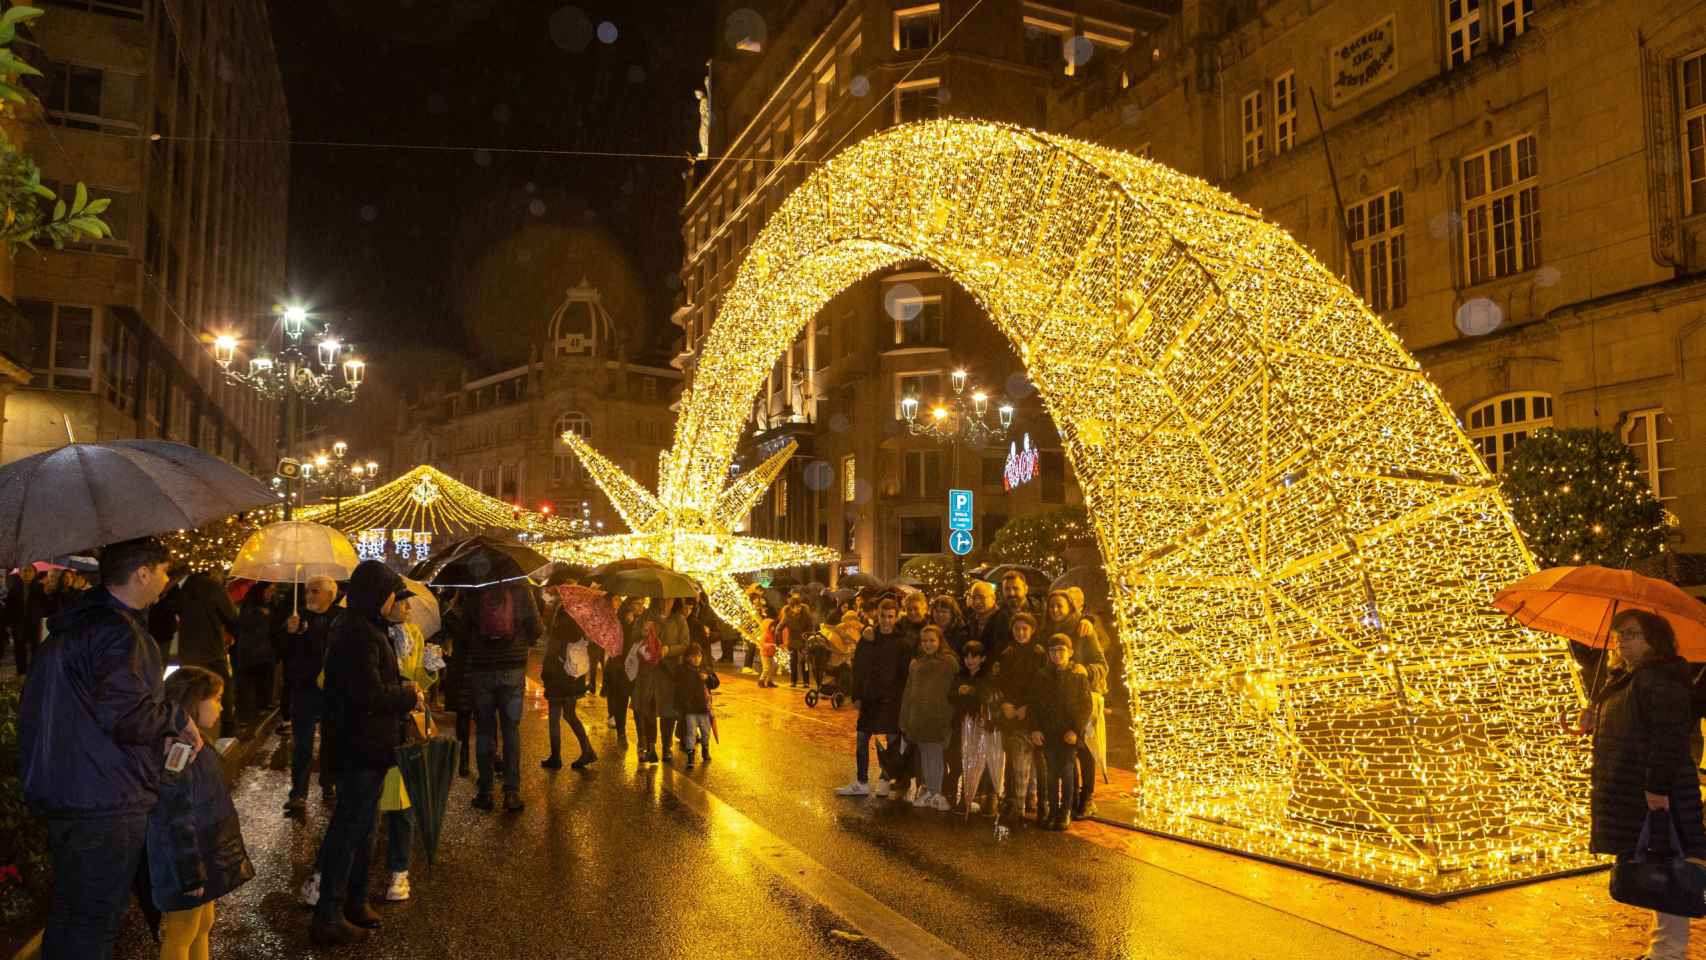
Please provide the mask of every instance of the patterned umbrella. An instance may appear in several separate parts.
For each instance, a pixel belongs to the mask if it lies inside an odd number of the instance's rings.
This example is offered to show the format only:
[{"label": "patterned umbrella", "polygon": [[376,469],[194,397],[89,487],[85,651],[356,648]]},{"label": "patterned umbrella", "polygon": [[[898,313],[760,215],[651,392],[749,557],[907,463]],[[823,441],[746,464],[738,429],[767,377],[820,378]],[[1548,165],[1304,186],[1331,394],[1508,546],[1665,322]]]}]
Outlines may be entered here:
[{"label": "patterned umbrella", "polygon": [[561,585],[554,588],[559,596],[563,609],[581,628],[590,640],[602,648],[612,657],[620,656],[622,645],[622,630],[607,594],[592,588],[574,585]]}]

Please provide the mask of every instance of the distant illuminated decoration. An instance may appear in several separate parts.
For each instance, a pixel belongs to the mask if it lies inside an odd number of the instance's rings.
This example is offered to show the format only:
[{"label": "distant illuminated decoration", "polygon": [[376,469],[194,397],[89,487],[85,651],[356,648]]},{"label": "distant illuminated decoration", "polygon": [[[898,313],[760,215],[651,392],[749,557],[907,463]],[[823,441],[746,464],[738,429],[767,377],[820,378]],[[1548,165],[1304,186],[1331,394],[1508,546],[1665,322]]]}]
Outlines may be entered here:
[{"label": "distant illuminated decoration", "polygon": [[749,249],[705,342],[644,524],[667,509],[670,550],[719,509],[729,468],[761,381],[813,315],[853,282],[902,262],[924,260],[969,291],[1017,350],[1060,432],[1108,568],[1133,706],[1140,826],[1428,894],[1461,890],[1585,865],[1585,745],[1559,731],[1555,717],[1578,702],[1563,642],[1511,624],[1489,606],[1494,590],[1534,569],[1494,483],[1442,397],[1394,335],[1333,275],[1286,234],[1231,197],[1149,160],[1054,135],[987,123],[941,120],[897,126],[838,153],[792,192]]},{"label": "distant illuminated decoration", "polygon": [[1023,437],[1022,449],[1017,442],[1010,444],[1010,451],[1005,466],[1003,476],[1005,489],[1010,491],[1035,479],[1038,469],[1038,457],[1027,432]]},{"label": "distant illuminated decoration", "polygon": [[302,518],[330,525],[358,538],[358,553],[363,536],[371,542],[367,549],[382,557],[388,549],[402,559],[422,560],[429,554],[435,537],[447,541],[478,533],[504,532],[556,538],[584,536],[592,527],[584,517],[563,518],[524,509],[483,494],[428,465],[422,465],[366,493],[331,504],[312,505],[299,510]]}]

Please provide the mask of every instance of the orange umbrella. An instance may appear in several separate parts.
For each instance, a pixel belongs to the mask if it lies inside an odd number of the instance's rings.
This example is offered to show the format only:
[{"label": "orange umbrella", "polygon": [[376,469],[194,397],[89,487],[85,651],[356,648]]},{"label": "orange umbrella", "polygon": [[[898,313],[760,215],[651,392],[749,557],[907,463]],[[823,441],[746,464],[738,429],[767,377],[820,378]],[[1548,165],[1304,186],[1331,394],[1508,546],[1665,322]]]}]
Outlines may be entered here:
[{"label": "orange umbrella", "polygon": [[1706,661],[1706,605],[1673,584],[1628,571],[1594,566],[1552,568],[1532,574],[1504,588],[1494,597],[1494,606],[1526,626],[1574,640],[1588,646],[1602,649],[1608,646],[1611,621],[1622,610],[1643,610],[1665,618],[1674,630],[1679,654],[1690,661]]}]

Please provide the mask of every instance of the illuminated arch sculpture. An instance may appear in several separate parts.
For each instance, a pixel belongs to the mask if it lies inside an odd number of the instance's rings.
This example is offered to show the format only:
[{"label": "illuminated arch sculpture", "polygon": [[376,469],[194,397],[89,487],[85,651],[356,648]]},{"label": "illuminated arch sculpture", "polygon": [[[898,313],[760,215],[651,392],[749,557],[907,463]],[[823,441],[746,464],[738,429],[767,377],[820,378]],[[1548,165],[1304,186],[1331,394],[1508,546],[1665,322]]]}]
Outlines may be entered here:
[{"label": "illuminated arch sculpture", "polygon": [[759,385],[778,354],[829,299],[859,279],[905,260],[926,260],[970,292],[1017,349],[1062,435],[1114,588],[1136,731],[1140,825],[1161,832],[1424,893],[1442,893],[1582,866],[1585,750],[1556,729],[1559,712],[1577,701],[1563,643],[1509,624],[1488,605],[1494,589],[1533,569],[1494,483],[1442,398],[1394,335],[1288,234],[1224,193],[1148,160],[1058,136],[984,123],[945,120],[898,126],[830,159],[787,199],[753,244],[703,346],[656,496],[665,511],[712,514]]}]

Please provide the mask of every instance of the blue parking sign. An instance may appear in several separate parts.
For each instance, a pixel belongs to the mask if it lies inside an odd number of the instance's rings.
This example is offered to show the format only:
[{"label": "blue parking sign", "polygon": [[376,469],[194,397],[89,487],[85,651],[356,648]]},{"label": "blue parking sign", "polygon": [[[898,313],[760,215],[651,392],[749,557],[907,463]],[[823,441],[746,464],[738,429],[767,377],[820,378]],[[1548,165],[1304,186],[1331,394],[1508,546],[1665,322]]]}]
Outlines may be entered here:
[{"label": "blue parking sign", "polygon": [[965,556],[972,551],[974,543],[973,535],[969,531],[955,530],[950,533],[949,540],[950,551],[959,556]]},{"label": "blue parking sign", "polygon": [[972,490],[953,489],[949,490],[949,529],[955,531],[970,531],[974,529],[973,512],[973,494]]}]

